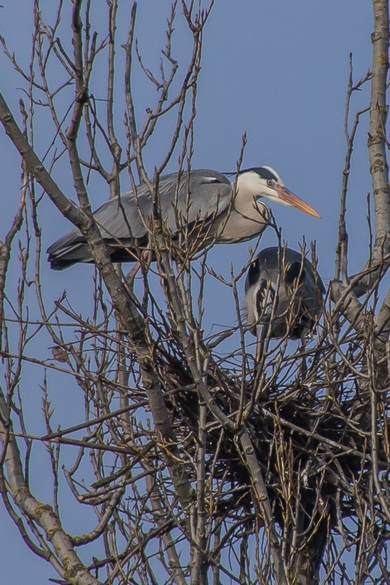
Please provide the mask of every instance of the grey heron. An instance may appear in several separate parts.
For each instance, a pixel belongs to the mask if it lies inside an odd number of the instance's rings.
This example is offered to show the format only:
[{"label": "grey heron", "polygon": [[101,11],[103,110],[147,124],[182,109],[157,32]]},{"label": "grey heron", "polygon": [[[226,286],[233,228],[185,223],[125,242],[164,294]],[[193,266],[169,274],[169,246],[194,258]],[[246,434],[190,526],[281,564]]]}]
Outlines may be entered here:
[{"label": "grey heron", "polygon": [[261,251],[249,267],[245,284],[245,306],[247,314],[247,323],[251,332],[257,337],[256,358],[258,362],[262,352],[264,341],[267,337],[272,338],[282,338],[286,336],[292,339],[303,339],[313,329],[318,320],[321,310],[323,297],[325,290],[323,283],[310,261],[302,253],[288,248],[276,247],[270,247]]},{"label": "grey heron", "polygon": [[[184,230],[198,238],[199,249],[213,242],[220,243],[244,242],[260,234],[266,228],[269,217],[268,207],[259,200],[263,199],[295,207],[315,217],[321,217],[313,208],[287,189],[278,174],[271,167],[263,166],[242,170],[237,174],[236,185],[225,175],[213,170],[194,170],[187,172],[169,174],[161,177],[158,184],[158,203],[163,225],[172,238],[179,239],[180,232]],[[135,191],[131,190],[106,202],[93,214],[108,249],[112,260],[116,262],[137,261],[137,250],[144,248],[148,249],[153,207],[153,198],[146,184],[140,184]],[[79,262],[92,263],[93,258],[85,239],[81,232],[76,228],[53,243],[47,251],[51,269],[60,270]]]}]

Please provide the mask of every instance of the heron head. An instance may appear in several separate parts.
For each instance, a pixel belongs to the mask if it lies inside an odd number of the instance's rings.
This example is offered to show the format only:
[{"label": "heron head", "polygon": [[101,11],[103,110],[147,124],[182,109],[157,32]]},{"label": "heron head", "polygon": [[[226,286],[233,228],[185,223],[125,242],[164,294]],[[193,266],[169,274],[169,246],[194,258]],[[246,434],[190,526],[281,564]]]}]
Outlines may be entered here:
[{"label": "heron head", "polygon": [[294,207],[317,218],[322,217],[312,207],[293,193],[286,187],[277,172],[269,166],[261,166],[240,171],[238,175],[237,184],[238,193],[237,198],[242,198],[261,199],[263,198],[281,204]]}]

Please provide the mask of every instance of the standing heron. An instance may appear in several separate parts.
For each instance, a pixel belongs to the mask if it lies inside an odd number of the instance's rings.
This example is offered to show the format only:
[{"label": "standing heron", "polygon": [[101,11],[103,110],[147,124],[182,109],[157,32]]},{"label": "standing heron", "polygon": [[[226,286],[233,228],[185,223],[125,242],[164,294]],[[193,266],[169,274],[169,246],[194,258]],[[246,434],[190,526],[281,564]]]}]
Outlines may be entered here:
[{"label": "standing heron", "polygon": [[325,290],[323,283],[310,261],[301,253],[288,248],[270,247],[261,251],[249,267],[245,285],[245,305],[247,313],[247,322],[251,332],[257,338],[256,351],[256,361],[260,359],[266,338],[280,338],[287,337],[304,341],[307,334],[315,327],[321,311],[323,297]]},{"label": "standing heron", "polygon": [[[268,207],[259,200],[264,199],[295,207],[315,217],[321,217],[313,208],[287,189],[278,174],[267,165],[240,171],[233,183],[223,174],[210,170],[196,170],[162,176],[158,184],[158,206],[164,228],[174,240],[178,240],[183,232],[198,245],[196,249],[205,247],[211,243],[227,243],[244,242],[262,233],[269,220]],[[93,214],[113,262],[135,262],[140,248],[150,249],[149,237],[153,213],[153,195],[144,183],[136,188],[106,202]],[[93,258],[87,243],[79,229],[75,228],[51,245],[47,251],[51,269],[60,270],[79,262],[92,263]]]}]

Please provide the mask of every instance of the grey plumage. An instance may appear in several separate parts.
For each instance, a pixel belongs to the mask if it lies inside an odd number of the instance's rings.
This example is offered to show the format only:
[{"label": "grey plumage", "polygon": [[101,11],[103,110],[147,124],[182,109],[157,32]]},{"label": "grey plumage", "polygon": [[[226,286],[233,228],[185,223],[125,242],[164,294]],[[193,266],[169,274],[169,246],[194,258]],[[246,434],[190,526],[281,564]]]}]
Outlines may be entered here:
[{"label": "grey plumage", "polygon": [[[297,197],[287,189],[277,173],[269,167],[258,167],[239,172],[237,180],[236,194],[233,185],[226,176],[216,171],[204,169],[179,174],[175,173],[160,177],[158,188],[158,201],[164,228],[176,240],[181,230],[193,231],[193,239],[199,236],[200,248],[214,241],[218,243],[229,243],[246,241],[260,234],[267,225],[268,208],[257,199],[266,198],[287,205],[296,207],[309,214],[320,217],[314,209]],[[136,253],[139,248],[147,248],[152,218],[152,196],[146,185],[139,185],[135,192],[131,190],[106,202],[93,215],[109,250],[112,260],[117,262],[136,261]],[[93,258],[85,239],[79,230],[76,228],[58,240],[47,249],[48,259],[53,269],[60,270],[78,262],[93,262]]]},{"label": "grey plumage", "polygon": [[317,322],[320,315],[325,288],[321,279],[308,259],[303,257],[301,253],[288,248],[271,247],[262,250],[249,267],[245,285],[245,305],[247,313],[247,323],[251,331],[257,338],[257,356],[261,352],[263,343],[266,337],[273,338],[279,338],[287,336],[293,339],[304,339],[307,333],[311,331]]}]

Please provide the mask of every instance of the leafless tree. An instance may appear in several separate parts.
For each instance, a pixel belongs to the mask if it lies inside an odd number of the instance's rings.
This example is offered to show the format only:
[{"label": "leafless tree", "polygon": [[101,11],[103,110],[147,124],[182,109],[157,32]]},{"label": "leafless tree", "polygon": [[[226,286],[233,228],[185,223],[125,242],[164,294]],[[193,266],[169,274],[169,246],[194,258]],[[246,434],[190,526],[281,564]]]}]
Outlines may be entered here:
[{"label": "leafless tree", "polygon": [[[335,277],[329,288],[317,337],[293,354],[287,337],[275,342],[266,341],[260,362],[256,363],[244,337],[245,325],[238,294],[248,263],[227,282],[213,272],[185,229],[178,243],[171,239],[158,212],[158,179],[174,156],[183,170],[190,168],[203,35],[214,0],[199,10],[193,0],[173,1],[159,70],[152,72],[136,42],[137,2],[130,7],[127,39],[117,38],[118,0],[106,2],[108,28],[102,41],[94,29],[92,1],[59,2],[54,20],[33,0],[34,34],[30,65],[26,70],[3,38],[3,48],[24,82],[25,96],[19,103],[19,112],[0,95],[0,120],[21,158],[22,175],[19,207],[0,248],[0,299],[1,355],[5,370],[0,393],[1,487],[2,501],[28,548],[51,564],[63,584],[130,583],[248,583],[277,584],[389,583],[390,455],[388,420],[390,293],[380,296],[379,289],[390,262],[390,211],[386,137],[389,6],[387,0],[373,0],[374,25],[372,70],[356,83],[351,62],[345,117],[346,155],[342,189]],[[121,177],[127,175],[133,187],[140,181],[148,185],[156,203],[149,238],[158,255],[153,265],[139,252],[140,269],[136,281],[111,262],[93,217],[88,194],[90,181],[106,183],[112,197],[120,193]],[[74,310],[64,295],[52,302],[41,269],[41,244],[46,196],[86,237],[96,265],[91,306],[87,315]],[[370,117],[368,150],[371,168],[374,214],[369,254],[358,275],[349,276],[346,207],[352,150],[362,115]],[[231,330],[207,339],[203,329],[205,279],[218,279],[230,290],[236,305],[238,347],[226,355],[219,347]],[[40,373],[45,433],[34,434],[26,410],[25,390],[32,367]],[[79,425],[53,427],[53,397],[58,389],[83,398]],[[45,453],[51,467],[51,497],[43,501],[34,491],[34,454]],[[145,153],[164,119],[171,129],[161,160],[156,162],[153,177],[146,174]],[[133,71],[140,70],[155,92],[155,104],[139,109],[134,101]],[[192,41],[187,61],[177,62],[172,32],[178,19],[184,21]],[[87,513],[85,534],[72,533],[67,502],[73,497],[83,519],[85,509],[92,510],[97,520],[92,528]],[[371,84],[371,103],[351,117],[354,94],[363,84]],[[71,172],[78,205],[65,195],[59,168]],[[95,542],[94,555],[78,552]],[[125,133],[118,131],[124,112]],[[315,250],[306,250],[315,262]]]}]

